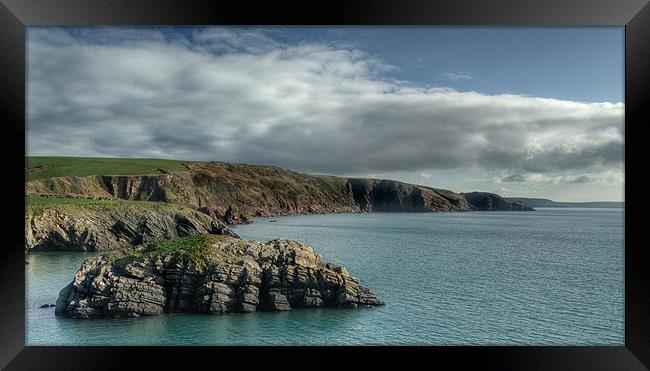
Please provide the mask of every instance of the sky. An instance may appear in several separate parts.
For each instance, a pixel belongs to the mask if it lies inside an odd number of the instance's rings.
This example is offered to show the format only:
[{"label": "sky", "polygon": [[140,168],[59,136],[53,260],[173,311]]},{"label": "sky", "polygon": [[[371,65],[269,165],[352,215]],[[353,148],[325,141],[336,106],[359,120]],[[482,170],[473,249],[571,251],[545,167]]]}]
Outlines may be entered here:
[{"label": "sky", "polygon": [[157,27],[125,28],[29,27],[27,39],[27,155],[169,158],[187,160],[238,162],[277,166],[307,173],[392,179],[462,192],[485,191],[508,197],[536,197],[564,201],[622,201],[624,176],[624,29],[620,27],[499,28],[491,27]]}]

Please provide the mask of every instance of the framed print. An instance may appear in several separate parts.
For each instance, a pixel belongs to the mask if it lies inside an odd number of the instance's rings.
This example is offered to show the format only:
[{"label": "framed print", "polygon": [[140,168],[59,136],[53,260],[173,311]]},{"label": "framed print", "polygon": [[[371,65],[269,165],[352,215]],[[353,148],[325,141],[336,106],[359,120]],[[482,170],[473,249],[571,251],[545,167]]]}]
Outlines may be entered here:
[{"label": "framed print", "polygon": [[7,246],[3,249],[1,365],[9,369],[110,369],[166,366],[169,359],[188,359],[186,367],[220,367],[220,359],[240,360],[247,367],[282,362],[352,359],[353,368],[396,357],[439,359],[491,369],[645,369],[649,366],[648,277],[644,254],[645,170],[650,7],[642,1],[524,2],[401,2],[375,1],[258,5],[222,1],[160,2],[4,1],[1,10],[3,148]]}]

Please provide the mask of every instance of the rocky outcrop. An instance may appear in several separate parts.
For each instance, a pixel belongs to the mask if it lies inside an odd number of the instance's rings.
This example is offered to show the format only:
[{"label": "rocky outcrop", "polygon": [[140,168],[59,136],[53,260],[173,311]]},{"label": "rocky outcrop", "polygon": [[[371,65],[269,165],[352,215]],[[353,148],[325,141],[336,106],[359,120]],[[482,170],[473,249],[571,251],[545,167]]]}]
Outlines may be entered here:
[{"label": "rocky outcrop", "polygon": [[123,176],[116,175],[82,176],[84,177],[70,176],[48,178],[30,181],[26,183],[26,193],[30,195],[57,195],[71,197],[78,197],[102,199],[142,200],[164,202],[173,202],[167,195],[167,189],[171,189],[171,180],[175,177],[170,174]]},{"label": "rocky outcrop", "polygon": [[463,193],[463,195],[468,202],[477,210],[482,211],[533,211],[534,209],[520,202],[507,200],[498,195],[484,192],[474,192],[470,193]]},{"label": "rocky outcrop", "polygon": [[172,175],[166,174],[161,175],[149,176],[148,175],[135,177],[131,176],[100,176],[99,179],[103,189],[114,198],[132,200],[145,200],[167,202],[166,190]]},{"label": "rocky outcrop", "polygon": [[387,180],[349,178],[301,174],[276,167],[226,163],[202,163],[194,162],[185,164],[186,170],[150,175],[112,176],[108,175],[80,177],[70,176],[34,180],[27,183],[26,190],[29,195],[48,194],[115,199],[159,201],[185,205],[221,219],[229,224],[245,223],[255,216],[269,216],[299,214],[387,211],[401,212],[406,211],[420,212],[490,210],[528,210],[496,195],[484,193],[459,194],[451,191]]},{"label": "rocky outcrop", "polygon": [[300,308],[337,307],[354,308],[384,304],[371,290],[359,285],[359,280],[351,276],[344,267],[323,262],[310,246],[294,241],[278,239],[264,243],[217,236],[194,236],[157,245],[153,244],[115,255],[104,255],[86,259],[70,284],[60,291],[55,310],[55,314],[75,318],[134,317],[172,312],[218,314],[234,312],[283,311]]},{"label": "rocky outcrop", "polygon": [[191,208],[175,205],[132,202],[125,201],[103,207],[91,204],[82,206],[74,205],[55,205],[38,209],[27,207],[25,217],[25,250],[50,250],[91,251],[114,250],[124,246],[133,245],[199,234],[211,234],[237,236],[223,222]]}]

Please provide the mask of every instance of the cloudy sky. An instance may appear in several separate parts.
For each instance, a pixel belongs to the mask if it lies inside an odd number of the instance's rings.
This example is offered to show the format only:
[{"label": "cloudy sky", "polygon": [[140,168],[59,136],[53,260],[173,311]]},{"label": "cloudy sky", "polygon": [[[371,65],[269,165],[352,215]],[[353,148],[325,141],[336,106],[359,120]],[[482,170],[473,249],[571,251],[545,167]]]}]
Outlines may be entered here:
[{"label": "cloudy sky", "polygon": [[189,160],[226,161],[274,165],[309,173],[386,178],[462,191],[490,191],[506,196],[544,197],[560,201],[623,200],[624,84],[624,28],[540,28],[366,27],[168,28],[33,28],[28,30],[28,109],[27,146],[29,155],[175,158]]}]

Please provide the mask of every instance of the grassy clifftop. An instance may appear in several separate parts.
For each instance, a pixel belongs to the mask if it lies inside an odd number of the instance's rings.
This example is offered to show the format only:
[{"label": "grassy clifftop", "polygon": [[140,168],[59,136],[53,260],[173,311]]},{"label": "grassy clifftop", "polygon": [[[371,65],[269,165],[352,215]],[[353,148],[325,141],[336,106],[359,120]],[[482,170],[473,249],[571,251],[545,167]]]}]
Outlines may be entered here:
[{"label": "grassy clifftop", "polygon": [[117,175],[134,175],[157,174],[174,171],[179,171],[184,169],[184,164],[188,161],[136,158],[107,158],[73,157],[26,157],[26,174],[29,181],[33,180],[67,176]]}]

